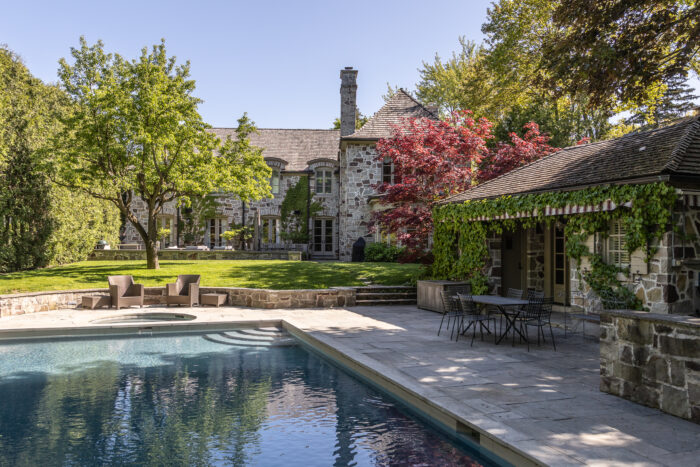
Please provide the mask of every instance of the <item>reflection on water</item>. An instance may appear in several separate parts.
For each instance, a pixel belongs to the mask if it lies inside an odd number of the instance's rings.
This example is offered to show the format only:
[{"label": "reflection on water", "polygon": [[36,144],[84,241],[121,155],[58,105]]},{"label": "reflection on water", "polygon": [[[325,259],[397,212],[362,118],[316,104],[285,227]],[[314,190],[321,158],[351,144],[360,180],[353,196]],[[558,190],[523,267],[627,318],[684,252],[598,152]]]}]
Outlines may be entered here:
[{"label": "reflection on water", "polygon": [[59,341],[44,343],[0,344],[0,465],[285,465],[480,465],[464,450],[406,414],[389,399],[300,347],[250,349],[207,341],[200,335],[153,337]]}]

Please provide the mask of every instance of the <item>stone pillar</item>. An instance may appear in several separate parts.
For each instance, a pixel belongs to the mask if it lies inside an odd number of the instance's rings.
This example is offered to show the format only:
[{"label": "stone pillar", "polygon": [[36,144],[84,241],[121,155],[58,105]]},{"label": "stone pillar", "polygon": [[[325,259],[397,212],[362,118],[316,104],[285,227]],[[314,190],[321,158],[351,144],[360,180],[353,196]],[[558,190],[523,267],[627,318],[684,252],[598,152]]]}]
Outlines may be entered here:
[{"label": "stone pillar", "polygon": [[341,102],[340,114],[341,128],[341,137],[349,135],[355,132],[356,110],[356,98],[357,86],[356,81],[358,71],[351,68],[350,66],[340,71],[341,86],[340,90]]}]

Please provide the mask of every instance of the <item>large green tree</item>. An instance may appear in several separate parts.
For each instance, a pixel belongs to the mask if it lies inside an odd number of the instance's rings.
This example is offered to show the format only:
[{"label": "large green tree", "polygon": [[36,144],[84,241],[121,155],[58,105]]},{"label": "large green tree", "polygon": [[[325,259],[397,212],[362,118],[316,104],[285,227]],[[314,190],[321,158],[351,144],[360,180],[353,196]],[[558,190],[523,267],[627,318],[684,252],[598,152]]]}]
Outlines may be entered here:
[{"label": "large green tree", "polygon": [[[194,96],[195,82],[191,79],[189,62],[177,65],[176,58],[167,55],[164,41],[150,49],[144,47],[139,58],[128,60],[117,54],[105,53],[102,42],[90,45],[81,37],[80,47],[71,49],[72,63],[64,59],[60,61],[59,77],[61,85],[73,102],[73,112],[64,121],[66,130],[55,140],[56,156],[51,160],[58,182],[114,204],[140,235],[145,245],[148,268],[158,268],[156,245],[158,238],[157,216],[168,202],[188,202],[189,196],[201,196],[214,192],[230,193],[245,201],[255,200],[271,195],[268,180],[271,171],[264,161],[260,149],[250,145],[248,135],[256,129],[245,114],[239,121],[236,138],[222,143],[212,134],[198,112],[201,100]],[[141,216],[135,211],[140,199],[143,203]]]},{"label": "large green tree", "polygon": [[69,104],[67,97],[57,87],[47,85],[31,75],[18,56],[6,48],[0,48],[0,271],[22,270],[85,259],[99,239],[115,242],[118,238],[119,222],[116,209],[79,193],[71,192],[53,184],[43,169],[43,155],[51,138],[62,130],[59,116],[68,110]]},{"label": "large green tree", "polygon": [[525,124],[531,121],[538,121],[541,130],[551,136],[553,144],[560,147],[571,145],[584,138],[595,140],[606,136],[610,130],[609,118],[612,114],[612,108],[591,108],[585,98],[561,93],[550,85],[548,72],[541,65],[543,58],[542,42],[560,33],[552,24],[552,15],[558,3],[544,0],[499,0],[490,7],[482,30],[485,35],[485,43],[480,45],[460,39],[461,51],[445,61],[437,55],[433,63],[424,63],[421,71],[421,80],[417,86],[417,97],[426,104],[440,106],[444,114],[459,109],[470,109],[478,117],[485,117],[495,123],[494,135],[500,140],[507,141],[511,132],[520,133]]},{"label": "large green tree", "polygon": [[554,85],[561,86],[563,91],[577,95],[586,94],[593,105],[607,105],[611,102],[632,103],[638,106],[649,104],[663,92],[663,83],[693,67],[698,72],[700,45],[700,4],[695,0],[609,0],[605,1],[569,0],[558,3],[552,17],[552,26],[557,28],[558,33],[547,37],[544,43],[544,64]]}]

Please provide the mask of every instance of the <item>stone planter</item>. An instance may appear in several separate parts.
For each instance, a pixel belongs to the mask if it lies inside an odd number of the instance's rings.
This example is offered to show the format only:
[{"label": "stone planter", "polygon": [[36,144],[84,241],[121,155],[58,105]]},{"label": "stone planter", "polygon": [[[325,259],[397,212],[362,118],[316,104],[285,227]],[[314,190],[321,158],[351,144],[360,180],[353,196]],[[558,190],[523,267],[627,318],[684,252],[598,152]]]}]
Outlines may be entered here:
[{"label": "stone planter", "polygon": [[417,304],[418,308],[439,312],[443,312],[441,293],[447,286],[462,285],[467,285],[468,282],[451,281],[441,280],[422,280],[417,282]]}]

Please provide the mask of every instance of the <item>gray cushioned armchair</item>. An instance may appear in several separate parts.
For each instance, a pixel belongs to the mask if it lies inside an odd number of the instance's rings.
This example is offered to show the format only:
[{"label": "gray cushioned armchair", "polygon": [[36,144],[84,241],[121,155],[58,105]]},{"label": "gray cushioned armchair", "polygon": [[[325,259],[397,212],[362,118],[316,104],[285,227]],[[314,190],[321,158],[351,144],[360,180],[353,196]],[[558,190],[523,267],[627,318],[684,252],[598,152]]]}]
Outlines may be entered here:
[{"label": "gray cushioned armchair", "polygon": [[192,306],[199,303],[199,291],[200,275],[179,275],[175,283],[167,284],[166,289],[166,302],[168,306],[172,304]]},{"label": "gray cushioned armchair", "polygon": [[119,275],[115,276],[108,276],[110,294],[112,301],[112,305],[118,309],[135,305],[143,307],[144,299],[144,286],[141,284],[135,284],[132,276],[128,275]]}]

